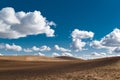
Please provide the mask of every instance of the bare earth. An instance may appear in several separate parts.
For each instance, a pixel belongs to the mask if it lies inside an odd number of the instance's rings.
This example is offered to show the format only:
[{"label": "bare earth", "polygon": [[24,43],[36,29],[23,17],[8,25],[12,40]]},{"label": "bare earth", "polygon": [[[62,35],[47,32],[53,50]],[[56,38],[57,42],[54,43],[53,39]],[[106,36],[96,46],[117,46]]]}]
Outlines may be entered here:
[{"label": "bare earth", "polygon": [[0,80],[120,80],[120,57],[116,57],[106,58],[90,60],[83,60],[74,58],[66,57],[62,57],[52,58],[37,56],[0,56]]}]

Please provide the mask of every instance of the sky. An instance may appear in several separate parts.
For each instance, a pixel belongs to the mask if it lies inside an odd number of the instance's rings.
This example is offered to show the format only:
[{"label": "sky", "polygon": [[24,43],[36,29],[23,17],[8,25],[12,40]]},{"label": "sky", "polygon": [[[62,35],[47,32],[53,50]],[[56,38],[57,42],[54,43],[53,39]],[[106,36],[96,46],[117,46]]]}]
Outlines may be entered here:
[{"label": "sky", "polygon": [[71,56],[85,58],[95,58],[115,55],[116,56],[120,54],[120,4],[119,6],[120,1],[118,0],[58,0],[39,0],[33,1],[35,0],[23,0],[25,1],[17,0],[18,1],[12,0],[0,0],[0,55],[31,55],[52,56]]}]

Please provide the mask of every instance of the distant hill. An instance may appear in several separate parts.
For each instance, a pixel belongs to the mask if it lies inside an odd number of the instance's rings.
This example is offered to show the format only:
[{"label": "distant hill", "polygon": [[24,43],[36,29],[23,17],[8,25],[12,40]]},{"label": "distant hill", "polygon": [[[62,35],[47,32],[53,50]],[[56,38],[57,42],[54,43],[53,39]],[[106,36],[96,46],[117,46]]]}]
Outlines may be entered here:
[{"label": "distant hill", "polygon": [[67,60],[83,60],[78,58],[67,56],[59,56],[55,57],[55,58]]},{"label": "distant hill", "polygon": [[61,59],[49,57],[43,56],[0,56],[0,60],[6,60],[19,61],[61,61]]}]

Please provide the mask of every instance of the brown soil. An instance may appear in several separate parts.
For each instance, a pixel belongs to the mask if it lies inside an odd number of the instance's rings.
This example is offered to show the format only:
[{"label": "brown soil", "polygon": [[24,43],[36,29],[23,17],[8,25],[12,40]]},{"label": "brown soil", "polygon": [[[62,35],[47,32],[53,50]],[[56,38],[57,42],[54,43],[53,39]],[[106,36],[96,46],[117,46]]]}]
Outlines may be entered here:
[{"label": "brown soil", "polygon": [[103,58],[101,59],[88,60],[84,61],[86,60],[75,59],[67,57],[57,58],[52,58],[36,56],[1,56],[0,59],[0,80],[120,80],[120,57]]}]

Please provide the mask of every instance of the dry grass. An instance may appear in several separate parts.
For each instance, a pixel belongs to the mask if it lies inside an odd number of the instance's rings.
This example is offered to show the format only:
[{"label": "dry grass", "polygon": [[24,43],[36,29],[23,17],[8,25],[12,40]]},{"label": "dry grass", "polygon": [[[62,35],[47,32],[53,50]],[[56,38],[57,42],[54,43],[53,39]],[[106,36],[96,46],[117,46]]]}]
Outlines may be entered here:
[{"label": "dry grass", "polygon": [[[41,57],[37,57],[36,60],[31,61],[27,60],[26,62],[26,58],[32,58],[32,56],[25,56],[27,57],[23,59],[25,60],[18,60],[16,61],[15,59],[10,60],[10,57],[9,59],[1,58],[0,63],[0,80],[120,80],[120,57],[105,58],[101,59],[89,60],[85,61],[83,60],[73,59],[72,57],[71,61],[69,57],[69,60],[63,60],[59,58],[60,59],[48,58],[44,58],[42,57],[42,61],[40,61],[40,59]],[[15,55],[14,57],[16,58]],[[35,58],[34,56],[33,58]],[[22,59],[22,56],[21,57]],[[56,60],[58,61],[55,61]]]}]

